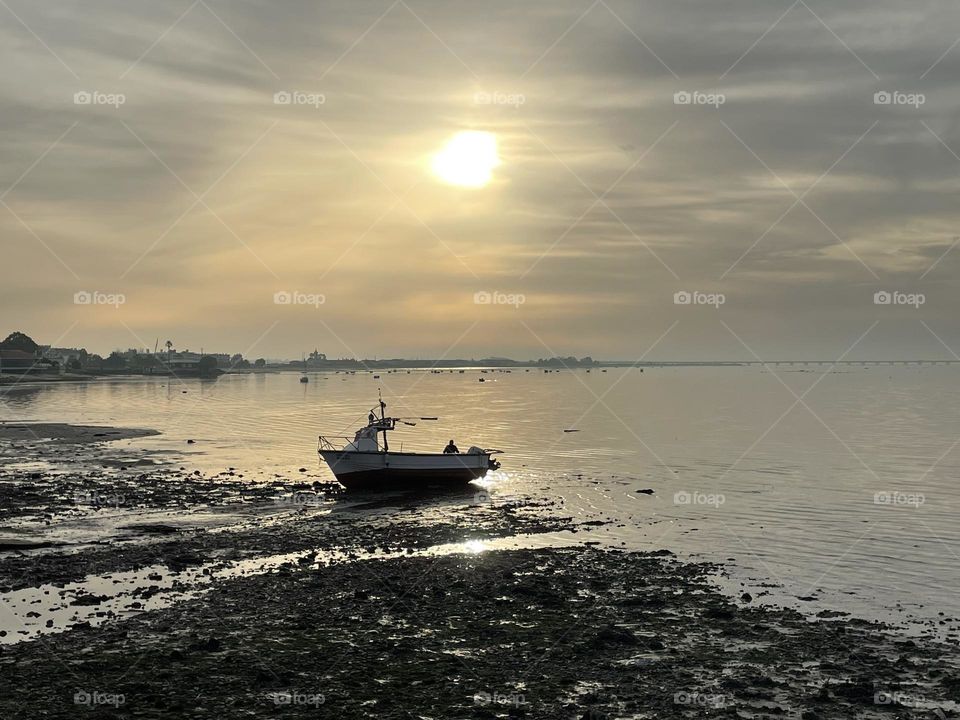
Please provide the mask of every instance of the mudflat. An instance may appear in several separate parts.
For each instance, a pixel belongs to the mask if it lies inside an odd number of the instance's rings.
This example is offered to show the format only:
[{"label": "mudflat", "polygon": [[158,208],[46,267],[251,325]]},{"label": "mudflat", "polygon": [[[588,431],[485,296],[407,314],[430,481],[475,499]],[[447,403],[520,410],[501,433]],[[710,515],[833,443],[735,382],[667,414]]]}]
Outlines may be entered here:
[{"label": "mudflat", "polygon": [[14,423],[0,422],[0,439],[7,440],[34,440],[39,439],[54,440],[72,444],[98,442],[136,438],[160,434],[157,430],[136,428],[120,428],[108,426],[75,425],[64,423]]},{"label": "mudflat", "polygon": [[[266,476],[233,468],[207,474],[130,447],[119,453],[107,440],[147,431],[45,424],[37,435],[0,435],[0,457],[18,460],[0,468],[5,545],[0,551],[0,601],[7,613],[0,639],[0,717],[74,718],[86,712],[133,718],[307,717],[354,718],[788,718],[948,718],[960,716],[960,637],[948,617],[922,634],[828,610],[806,614],[720,587],[723,565],[682,561],[666,549],[640,553],[612,547],[605,518],[569,516],[561,504],[528,496],[497,503],[484,493],[440,496],[349,494],[309,468]],[[9,422],[4,432],[24,433]]]}]

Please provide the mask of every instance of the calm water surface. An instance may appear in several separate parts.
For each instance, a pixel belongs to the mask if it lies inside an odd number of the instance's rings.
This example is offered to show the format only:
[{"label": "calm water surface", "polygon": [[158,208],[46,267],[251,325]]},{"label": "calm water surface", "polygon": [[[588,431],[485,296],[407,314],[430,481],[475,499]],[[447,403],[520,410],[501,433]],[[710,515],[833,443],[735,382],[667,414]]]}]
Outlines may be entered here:
[{"label": "calm water surface", "polygon": [[598,532],[604,541],[633,548],[662,548],[708,560],[729,560],[738,578],[782,584],[787,600],[812,595],[823,605],[886,618],[899,604],[918,617],[960,616],[960,529],[955,515],[960,495],[960,370],[946,366],[846,368],[845,369],[669,368],[543,372],[381,372],[379,381],[368,374],[312,374],[310,384],[300,384],[298,374],[228,375],[216,381],[135,380],[19,387],[0,394],[3,419],[139,426],[162,430],[162,436],[130,441],[131,446],[167,451],[188,468],[219,471],[228,467],[292,474],[300,467],[317,468],[317,434],[346,435],[363,422],[381,387],[390,414],[440,417],[394,434],[395,449],[440,451],[452,436],[463,450],[472,445],[504,449],[502,470],[487,477],[493,502],[529,495],[562,501],[567,514],[615,521]]}]

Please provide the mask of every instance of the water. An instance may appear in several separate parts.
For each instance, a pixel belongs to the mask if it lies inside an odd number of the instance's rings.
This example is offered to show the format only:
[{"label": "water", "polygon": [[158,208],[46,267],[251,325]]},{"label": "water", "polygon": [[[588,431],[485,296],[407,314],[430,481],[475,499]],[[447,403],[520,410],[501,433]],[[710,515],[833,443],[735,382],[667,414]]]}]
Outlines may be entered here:
[{"label": "water", "polygon": [[[923,619],[960,615],[960,530],[953,514],[960,500],[960,411],[960,371],[946,365],[841,369],[671,368],[544,372],[381,372],[379,381],[368,374],[313,374],[307,385],[296,374],[226,375],[217,381],[135,380],[16,387],[0,394],[3,419],[67,422],[156,428],[164,434],[120,443],[131,447],[163,451],[190,469],[278,472],[291,476],[302,466],[317,470],[316,435],[347,435],[365,419],[381,387],[391,415],[440,417],[397,432],[391,439],[395,449],[439,451],[453,437],[463,450],[472,445],[504,449],[502,470],[488,476],[486,487],[493,502],[526,495],[562,500],[564,512],[585,519],[609,519],[614,522],[590,534],[606,544],[644,549],[667,548],[689,557],[730,562],[736,581],[779,584],[771,598],[805,607],[833,607],[872,617],[895,617],[900,608]],[[797,598],[815,596],[813,604]]]}]

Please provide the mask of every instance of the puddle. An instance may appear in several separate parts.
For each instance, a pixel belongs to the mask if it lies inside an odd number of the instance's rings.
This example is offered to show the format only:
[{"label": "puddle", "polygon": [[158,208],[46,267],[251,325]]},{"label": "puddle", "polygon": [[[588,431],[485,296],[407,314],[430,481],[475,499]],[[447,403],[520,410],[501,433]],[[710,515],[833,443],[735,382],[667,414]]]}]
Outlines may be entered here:
[{"label": "puddle", "polygon": [[[468,539],[461,542],[440,544],[417,550],[382,551],[353,548],[306,550],[235,560],[219,560],[180,570],[172,570],[165,565],[153,565],[136,571],[118,572],[89,577],[80,582],[49,584],[10,592],[0,596],[0,645],[32,640],[42,635],[64,632],[76,626],[99,626],[114,620],[160,609],[197,597],[208,591],[214,582],[267,573],[288,566],[320,568],[334,564],[405,557],[473,554],[504,550],[597,546],[622,550],[617,535],[594,534],[588,539],[570,531],[519,535],[483,540]],[[823,609],[821,602],[798,602],[780,590],[758,599],[762,587],[750,587],[757,604],[792,607],[814,621]],[[953,622],[943,629],[898,617],[880,618],[914,636],[957,632]],[[722,574],[714,574],[711,581],[726,595],[737,601],[745,588],[739,579]],[[768,583],[763,589],[773,590]]]},{"label": "puddle", "polygon": [[87,578],[80,582],[46,585],[9,592],[0,597],[0,644],[13,644],[49,634],[67,631],[75,626],[99,626],[113,620],[159,609],[199,596],[210,589],[213,582],[266,573],[290,564],[318,568],[338,563],[406,557],[480,553],[497,550],[571,546],[579,542],[557,533],[552,535],[521,535],[482,541],[476,540],[436,545],[421,550],[390,552],[340,549],[317,551],[299,551],[234,561],[208,563],[176,572],[164,565],[149,566],[135,571],[111,573]]}]

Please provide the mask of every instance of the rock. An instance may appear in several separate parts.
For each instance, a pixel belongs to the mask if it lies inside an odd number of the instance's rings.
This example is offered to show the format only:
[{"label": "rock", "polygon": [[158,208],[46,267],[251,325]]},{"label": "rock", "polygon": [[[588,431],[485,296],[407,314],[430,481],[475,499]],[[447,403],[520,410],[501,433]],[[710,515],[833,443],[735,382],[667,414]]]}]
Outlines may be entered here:
[{"label": "rock", "polygon": [[745,603],[749,603],[752,602],[753,598],[751,594],[747,592],[744,592],[740,597],[741,601]]},{"label": "rock", "polygon": [[88,606],[97,605],[104,601],[110,599],[106,596],[93,594],[87,594],[77,597],[70,605],[79,606]]},{"label": "rock", "polygon": [[735,613],[733,609],[729,607],[714,605],[706,609],[703,614],[703,617],[708,619],[725,620],[731,620],[735,618]]},{"label": "rock", "polygon": [[594,639],[594,645],[601,645],[619,644],[623,645],[637,645],[639,641],[636,637],[633,632],[626,628],[614,625],[607,625],[598,632]]},{"label": "rock", "polygon": [[611,716],[608,715],[599,710],[592,708],[584,711],[579,720],[611,720]]},{"label": "rock", "polygon": [[120,529],[125,530],[134,530],[146,534],[152,534],[167,535],[179,532],[178,528],[170,525],[160,524],[150,524],[138,525],[133,525],[120,526]]},{"label": "rock", "polygon": [[217,638],[212,636],[194,643],[190,646],[189,650],[197,652],[203,652],[212,653],[222,651],[222,642]]}]

